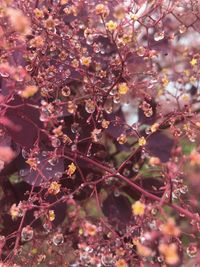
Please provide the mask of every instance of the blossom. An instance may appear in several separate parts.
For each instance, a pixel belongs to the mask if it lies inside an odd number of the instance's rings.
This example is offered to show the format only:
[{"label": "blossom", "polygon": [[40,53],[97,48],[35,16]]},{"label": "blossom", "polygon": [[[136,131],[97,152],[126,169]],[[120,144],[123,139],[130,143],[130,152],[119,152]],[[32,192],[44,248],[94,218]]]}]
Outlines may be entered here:
[{"label": "blossom", "polygon": [[190,62],[191,65],[193,66],[197,64],[197,59],[193,58],[192,59]]},{"label": "blossom", "polygon": [[30,34],[31,30],[30,25],[30,20],[25,16],[21,10],[12,8],[7,8],[6,11],[7,14],[11,23],[13,28],[18,32],[23,35],[25,35]]},{"label": "blossom", "polygon": [[38,90],[38,87],[34,85],[28,85],[30,86],[26,86],[24,90],[22,91],[20,95],[24,98],[29,98],[36,94]]},{"label": "blossom", "polygon": [[54,210],[49,210],[48,217],[50,221],[54,221],[55,219],[55,214]]},{"label": "blossom", "polygon": [[106,26],[109,31],[114,31],[117,27],[117,23],[111,20],[110,21],[106,23]]},{"label": "blossom", "polygon": [[97,231],[97,227],[93,224],[89,223],[91,222],[86,222],[84,226],[84,233],[86,236],[90,235],[88,236],[92,236],[96,235]]},{"label": "blossom", "polygon": [[170,245],[162,243],[159,246],[159,251],[164,255],[166,263],[172,265],[177,264],[179,262],[179,258],[177,250],[177,245],[174,243],[168,244]]},{"label": "blossom", "polygon": [[154,123],[151,127],[152,128],[150,128],[152,133],[157,131],[159,127],[159,124],[158,123]]},{"label": "blossom", "polygon": [[118,86],[118,90],[119,94],[123,95],[127,94],[127,93],[129,89],[127,83],[123,82],[124,83],[120,83]]},{"label": "blossom", "polygon": [[152,252],[152,250],[148,247],[143,245],[139,242],[136,243],[137,252],[140,256],[147,257],[151,256]]},{"label": "blossom", "polygon": [[176,237],[180,235],[180,229],[177,227],[173,218],[169,218],[166,223],[161,225],[160,228],[160,229],[163,234],[172,236]]},{"label": "blossom", "polygon": [[149,162],[150,165],[152,166],[156,166],[160,164],[160,159],[157,157],[150,157]]},{"label": "blossom", "polygon": [[60,191],[61,185],[58,183],[54,181],[54,182],[51,183],[49,188],[48,189],[48,193],[54,195],[58,194]]},{"label": "blossom", "polygon": [[146,144],[146,140],[143,136],[139,138],[138,141],[139,146],[144,146]]},{"label": "blossom", "polygon": [[123,144],[127,142],[127,138],[125,134],[121,134],[117,139],[117,140],[119,144]]},{"label": "blossom", "polygon": [[144,214],[145,208],[145,204],[139,201],[137,201],[133,204],[132,205],[132,211],[134,215],[138,216],[142,216]]},{"label": "blossom", "polygon": [[115,263],[115,267],[128,267],[128,266],[125,260],[124,259],[120,259]]},{"label": "blossom", "polygon": [[38,18],[43,18],[44,16],[44,15],[43,11],[37,8],[34,10],[35,17],[36,16]]},{"label": "blossom", "polygon": [[87,57],[83,56],[81,59],[81,64],[87,67],[89,67],[91,63],[91,57]]},{"label": "blossom", "polygon": [[109,14],[109,10],[108,7],[103,4],[97,4],[95,8],[95,11],[96,15],[100,15],[105,16]]},{"label": "blossom", "polygon": [[74,163],[72,161],[72,163],[68,165],[67,175],[71,176],[70,177],[75,173],[76,169],[76,167]]}]

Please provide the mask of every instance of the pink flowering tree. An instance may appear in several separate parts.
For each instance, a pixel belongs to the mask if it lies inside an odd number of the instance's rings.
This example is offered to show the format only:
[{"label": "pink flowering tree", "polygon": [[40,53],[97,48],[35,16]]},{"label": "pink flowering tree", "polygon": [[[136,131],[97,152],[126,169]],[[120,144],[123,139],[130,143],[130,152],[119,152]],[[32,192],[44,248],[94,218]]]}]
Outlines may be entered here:
[{"label": "pink flowering tree", "polygon": [[0,267],[20,266],[119,267],[150,266],[157,267],[200,266],[199,242],[200,216],[199,194],[200,146],[200,104],[199,77],[200,53],[200,1],[190,0],[115,0],[111,1],[83,0],[0,0],[0,212]]}]

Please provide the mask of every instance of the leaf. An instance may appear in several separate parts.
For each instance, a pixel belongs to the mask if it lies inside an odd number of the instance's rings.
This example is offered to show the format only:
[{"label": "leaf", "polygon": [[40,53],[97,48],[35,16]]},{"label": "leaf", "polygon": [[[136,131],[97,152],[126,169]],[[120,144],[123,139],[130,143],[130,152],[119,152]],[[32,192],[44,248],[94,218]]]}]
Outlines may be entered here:
[{"label": "leaf", "polygon": [[112,222],[118,223],[120,222],[124,223],[128,223],[130,220],[132,215],[131,204],[127,197],[122,195],[117,196],[116,198],[112,192],[104,201],[102,207],[103,212],[106,217]]},{"label": "leaf", "polygon": [[[17,131],[15,129],[8,127],[7,128],[8,131],[14,141],[24,147],[28,148],[32,147],[38,137],[39,131],[42,127],[42,123],[39,119],[40,114],[38,110],[36,108],[26,105],[26,103],[31,103],[30,99],[29,101],[23,102],[17,95],[12,102],[7,103],[13,108],[8,108],[5,114],[8,119],[19,128],[21,129]],[[22,106],[14,108],[14,106],[17,106],[20,105]]]},{"label": "leaf", "polygon": [[164,134],[160,132],[156,132],[151,135],[148,140],[147,148],[151,155],[152,155],[159,158],[162,162],[166,162],[170,159],[171,155],[171,153],[174,143],[175,142]]},{"label": "leaf", "polygon": [[60,177],[57,176],[58,172],[59,174],[64,172],[64,160],[62,159],[58,159],[54,164],[50,164],[48,161],[49,158],[40,154],[38,157],[40,163],[39,163],[37,167],[38,167],[39,171],[35,170],[31,170],[28,166],[28,165],[24,168],[19,171],[19,175],[21,176],[23,180],[32,185],[39,186],[43,183],[52,180],[58,180]]}]

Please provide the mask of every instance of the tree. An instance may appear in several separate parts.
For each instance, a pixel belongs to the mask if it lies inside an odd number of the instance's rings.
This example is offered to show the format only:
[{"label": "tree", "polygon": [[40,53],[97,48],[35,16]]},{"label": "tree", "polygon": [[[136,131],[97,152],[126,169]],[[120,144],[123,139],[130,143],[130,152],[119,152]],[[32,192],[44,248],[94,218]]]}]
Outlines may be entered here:
[{"label": "tree", "polygon": [[45,0],[16,1],[6,0],[0,2],[0,82],[1,86],[0,105],[0,125],[1,227],[0,246],[2,266],[114,266],[118,267],[137,266],[198,266],[200,259],[198,251],[200,219],[199,212],[199,186],[198,174],[200,167],[199,122],[199,66],[200,62],[199,49],[200,41],[199,28],[200,22],[198,1],[144,0],[127,1]]}]

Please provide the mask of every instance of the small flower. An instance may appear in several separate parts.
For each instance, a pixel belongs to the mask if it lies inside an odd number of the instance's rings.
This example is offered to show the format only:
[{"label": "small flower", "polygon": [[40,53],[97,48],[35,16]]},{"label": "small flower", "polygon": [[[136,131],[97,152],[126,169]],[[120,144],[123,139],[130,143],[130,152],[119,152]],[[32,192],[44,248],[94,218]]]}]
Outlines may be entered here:
[{"label": "small flower", "polygon": [[54,195],[58,194],[60,191],[61,185],[58,183],[54,181],[54,182],[51,183],[49,188],[48,189],[48,193]]},{"label": "small flower", "polygon": [[200,128],[200,122],[196,122],[195,125]]},{"label": "small flower", "polygon": [[166,263],[172,265],[177,264],[179,261],[179,257],[177,251],[177,245],[174,243],[167,245],[169,244],[165,244],[163,243],[159,245],[159,249],[160,253],[162,253],[164,255]]},{"label": "small flower", "polygon": [[199,165],[200,165],[200,153],[198,151],[194,150],[193,150],[190,155],[189,157],[190,161],[190,163],[192,166]]},{"label": "small flower", "polygon": [[69,0],[60,0],[60,4],[63,5],[67,4]]},{"label": "small flower", "polygon": [[145,146],[146,142],[146,140],[143,136],[139,138],[138,141],[139,146]]},{"label": "small flower", "polygon": [[73,101],[68,101],[67,104],[67,111],[72,114],[74,114],[76,112],[77,106]]},{"label": "small flower", "polygon": [[115,267],[128,267],[128,266],[125,260],[124,259],[120,259],[115,263]]},{"label": "small flower", "polygon": [[27,158],[29,159],[25,162],[30,165],[31,168],[35,170],[37,167],[37,165],[38,163],[36,158],[30,157],[32,158]]},{"label": "small flower", "polygon": [[151,127],[152,128],[150,128],[152,133],[157,131],[159,127],[159,124],[158,123],[154,123]]},{"label": "small flower", "polygon": [[184,102],[188,103],[190,99],[190,98],[189,94],[186,94],[186,93],[182,95],[181,98]]},{"label": "small flower", "polygon": [[143,101],[139,107],[143,110],[145,116],[147,117],[151,117],[153,114],[153,110],[151,106],[148,102],[144,101]]},{"label": "small flower", "polygon": [[150,157],[149,162],[150,165],[152,166],[156,166],[160,164],[161,163],[159,158],[157,157]]},{"label": "small flower", "polygon": [[10,214],[12,218],[12,220],[16,220],[18,218],[23,216],[23,211],[21,207],[21,203],[18,204],[18,206],[14,203],[11,207],[9,213],[10,211]]},{"label": "small flower", "polygon": [[44,23],[45,28],[47,28],[49,30],[53,30],[55,27],[55,22],[52,17],[49,17]]},{"label": "small flower", "polygon": [[107,129],[109,126],[110,122],[104,119],[103,118],[102,124],[102,128]]},{"label": "small flower", "polygon": [[35,48],[38,48],[43,47],[44,43],[44,40],[42,36],[37,36],[30,41],[30,45]]},{"label": "small flower", "polygon": [[89,67],[91,63],[91,57],[84,57],[84,55],[81,59],[81,64],[87,67]]},{"label": "small flower", "polygon": [[137,252],[140,256],[144,257],[148,257],[152,255],[152,250],[148,247],[143,245],[138,241],[136,244]]},{"label": "small flower", "polygon": [[131,18],[133,21],[137,21],[139,17],[135,14],[133,14],[132,13]]},{"label": "small flower", "polygon": [[161,225],[160,228],[160,229],[163,234],[172,236],[176,237],[180,235],[180,229],[177,227],[173,218],[169,218],[166,223]]},{"label": "small flower", "polygon": [[121,39],[123,45],[125,45],[131,42],[132,38],[132,35],[130,34],[124,34]]},{"label": "small flower", "polygon": [[74,163],[72,161],[72,163],[68,165],[67,175],[70,177],[75,173],[76,169],[76,167]]},{"label": "small flower", "polygon": [[123,95],[127,94],[127,93],[129,89],[127,83],[123,82],[124,83],[120,83],[118,86],[118,90],[119,94]]},{"label": "small flower", "polygon": [[44,15],[43,11],[37,8],[35,10],[34,8],[34,13],[37,18],[43,18],[44,16]]},{"label": "small flower", "polygon": [[97,4],[95,8],[96,15],[101,15],[105,17],[105,16],[109,14],[109,10],[108,7],[103,4]]},{"label": "small flower", "polygon": [[3,165],[6,163],[6,164],[12,161],[15,156],[15,152],[10,148],[12,147],[6,146],[0,146],[0,159]]},{"label": "small flower", "polygon": [[193,58],[190,62],[191,65],[194,66],[197,64],[197,59]]},{"label": "small flower", "polygon": [[33,85],[28,85],[30,86],[26,86],[26,88],[22,91],[20,95],[24,98],[29,98],[36,94],[38,90],[38,87]]},{"label": "small flower", "polygon": [[79,61],[77,59],[73,59],[71,63],[74,68],[78,68],[79,66]]},{"label": "small flower", "polygon": [[162,81],[163,86],[166,87],[169,83],[169,81],[166,75],[164,75],[164,76],[161,81]]},{"label": "small flower", "polygon": [[63,143],[67,144],[71,144],[72,142],[72,141],[69,136],[68,136],[65,134],[64,133],[62,137],[63,139]]},{"label": "small flower", "polygon": [[18,32],[23,35],[26,35],[31,33],[30,20],[23,14],[21,10],[12,8],[7,8],[6,11],[7,14],[11,23],[13,28]]},{"label": "small flower", "polygon": [[58,126],[57,128],[53,129],[53,134],[57,137],[59,137],[63,135],[62,129],[62,125]]},{"label": "small flower", "polygon": [[127,138],[125,134],[121,134],[117,139],[117,140],[119,144],[123,144],[127,142]]},{"label": "small flower", "polygon": [[65,61],[66,60],[68,55],[65,51],[61,51],[59,55],[60,60]]},{"label": "small flower", "polygon": [[54,221],[55,219],[55,214],[54,210],[49,210],[48,217],[50,221]]},{"label": "small flower", "polygon": [[86,222],[84,226],[84,232],[85,236],[92,236],[96,235],[97,231],[97,227],[93,224],[89,223],[91,222]]},{"label": "small flower", "polygon": [[132,205],[132,211],[134,215],[138,216],[142,216],[144,214],[145,208],[145,204],[139,201],[137,201],[133,204]]},{"label": "small flower", "polygon": [[106,28],[110,31],[112,31],[116,30],[117,26],[117,23],[111,20],[110,21],[106,23]]},{"label": "small flower", "polygon": [[125,15],[126,15],[126,11],[124,5],[118,4],[120,5],[117,5],[114,9],[114,16],[115,18],[120,20],[124,19]]}]

